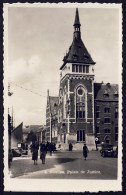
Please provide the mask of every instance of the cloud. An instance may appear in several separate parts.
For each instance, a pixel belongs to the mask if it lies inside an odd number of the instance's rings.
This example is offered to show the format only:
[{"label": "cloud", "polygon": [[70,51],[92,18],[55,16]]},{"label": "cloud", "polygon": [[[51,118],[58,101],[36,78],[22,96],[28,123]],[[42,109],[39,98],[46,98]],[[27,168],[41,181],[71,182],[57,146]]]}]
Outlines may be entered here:
[{"label": "cloud", "polygon": [[8,68],[9,68],[9,72],[8,70],[9,74],[9,80],[16,82],[17,80],[17,82],[23,79],[24,81],[27,77],[26,76],[26,72],[27,68],[26,70],[27,64],[25,60],[26,59],[21,58],[23,59],[19,59],[15,61],[11,64],[10,64]]},{"label": "cloud", "polygon": [[22,122],[26,125],[30,125],[29,124],[31,125],[42,124],[42,115],[41,114],[43,113],[39,112],[40,113],[36,112],[31,111],[31,112],[24,108],[20,109],[16,114],[16,122],[18,125],[21,121]]},{"label": "cloud", "polygon": [[23,84],[27,83],[27,82],[31,83],[29,82],[34,82],[35,78],[35,74],[37,76],[41,74],[40,64],[41,62],[40,58],[37,56],[32,56],[27,60],[23,58],[21,58],[17,60],[12,62],[13,63],[9,65],[9,80],[13,82],[18,83],[23,82]]},{"label": "cloud", "polygon": [[50,95],[58,95],[58,88],[57,83],[59,83],[59,81],[57,77],[58,73],[58,70],[56,76],[54,65],[43,61],[42,60],[39,56],[35,55],[34,55],[29,58],[30,59],[21,58],[14,61],[10,64],[9,69],[9,80],[12,82],[10,90],[14,93],[13,94],[11,98],[9,98],[9,107],[13,107],[14,109],[16,125],[23,121],[24,124],[45,124],[46,105],[47,101],[47,89],[50,89],[51,92]]},{"label": "cloud", "polygon": [[40,58],[37,56],[33,56],[29,59],[28,64],[28,70],[31,76],[32,75],[36,73],[39,73],[40,69],[41,71],[40,66],[41,61]]}]

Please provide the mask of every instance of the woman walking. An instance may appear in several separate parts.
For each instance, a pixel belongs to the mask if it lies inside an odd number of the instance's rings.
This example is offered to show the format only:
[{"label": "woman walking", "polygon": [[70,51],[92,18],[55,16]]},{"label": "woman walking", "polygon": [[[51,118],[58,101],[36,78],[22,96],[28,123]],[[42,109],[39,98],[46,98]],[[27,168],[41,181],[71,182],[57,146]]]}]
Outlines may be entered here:
[{"label": "woman walking", "polygon": [[86,145],[87,144],[84,144],[83,149],[83,155],[85,160],[86,160],[88,151],[88,149]]},{"label": "woman walking", "polygon": [[33,143],[31,148],[32,156],[32,160],[34,160],[34,166],[36,164],[37,166],[38,155],[38,151],[39,147],[37,142],[36,142],[34,143]]}]

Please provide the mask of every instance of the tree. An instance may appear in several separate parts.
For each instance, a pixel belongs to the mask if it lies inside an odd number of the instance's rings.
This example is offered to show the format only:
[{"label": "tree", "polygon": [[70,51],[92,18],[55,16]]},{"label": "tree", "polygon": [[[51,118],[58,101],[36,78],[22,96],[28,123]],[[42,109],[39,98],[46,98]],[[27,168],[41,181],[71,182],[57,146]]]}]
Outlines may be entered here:
[{"label": "tree", "polygon": [[37,141],[37,137],[35,133],[31,131],[28,135],[26,139],[26,141],[27,143],[32,142],[32,143],[36,141]]}]

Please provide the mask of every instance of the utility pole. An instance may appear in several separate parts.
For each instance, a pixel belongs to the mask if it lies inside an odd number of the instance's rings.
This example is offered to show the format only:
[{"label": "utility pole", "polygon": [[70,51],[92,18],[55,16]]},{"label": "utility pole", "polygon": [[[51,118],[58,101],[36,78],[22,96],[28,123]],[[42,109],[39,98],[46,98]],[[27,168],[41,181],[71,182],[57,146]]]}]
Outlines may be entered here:
[{"label": "utility pole", "polygon": [[12,109],[12,116],[11,127],[12,127],[11,131],[13,131],[13,106]]},{"label": "utility pole", "polygon": [[[9,107],[8,110],[8,137],[9,141],[8,139],[9,143],[9,152],[11,149],[11,133],[13,129],[13,106],[12,109],[12,118],[9,113]],[[8,95],[10,98],[13,94],[10,90],[10,81],[8,84]]]}]

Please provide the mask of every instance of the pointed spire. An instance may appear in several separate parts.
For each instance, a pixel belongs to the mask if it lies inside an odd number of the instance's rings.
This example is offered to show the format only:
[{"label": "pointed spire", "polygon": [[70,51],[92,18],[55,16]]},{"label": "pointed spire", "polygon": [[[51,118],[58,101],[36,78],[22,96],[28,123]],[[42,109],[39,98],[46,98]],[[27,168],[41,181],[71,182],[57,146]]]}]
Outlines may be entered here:
[{"label": "pointed spire", "polygon": [[75,21],[73,27],[74,25],[74,34],[73,38],[81,38],[80,26],[81,26],[79,18],[79,15],[78,8],[76,8]]},{"label": "pointed spire", "polygon": [[78,8],[76,8],[76,13],[75,18],[74,27],[76,25],[80,25],[79,15]]}]

